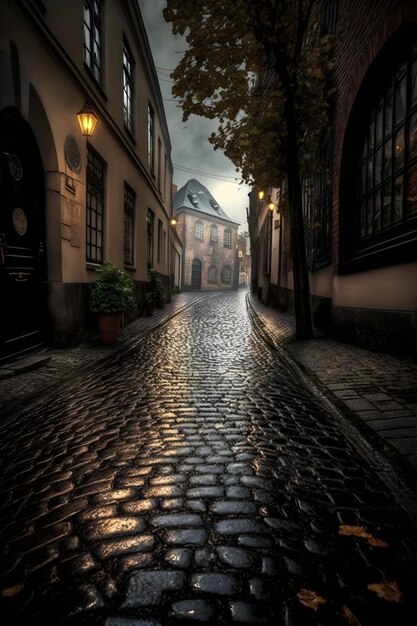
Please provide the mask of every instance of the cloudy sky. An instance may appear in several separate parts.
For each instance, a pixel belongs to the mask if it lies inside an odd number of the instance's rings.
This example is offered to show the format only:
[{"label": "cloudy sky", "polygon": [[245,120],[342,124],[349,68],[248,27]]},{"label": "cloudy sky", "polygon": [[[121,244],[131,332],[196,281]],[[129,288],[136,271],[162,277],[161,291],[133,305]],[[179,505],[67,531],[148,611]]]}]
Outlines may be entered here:
[{"label": "cloudy sky", "polygon": [[174,182],[180,189],[190,178],[195,178],[209,190],[226,213],[231,219],[240,223],[240,230],[247,230],[246,209],[248,205],[248,186],[238,184],[239,177],[234,165],[219,151],[214,151],[207,138],[217,127],[216,121],[210,120],[195,116],[190,117],[186,123],[182,122],[182,110],[171,94],[172,81],[168,75],[176,66],[186,45],[184,38],[172,34],[170,25],[165,22],[162,13],[166,0],[138,0],[141,10],[158,74],[172,145],[172,158],[174,166]]}]

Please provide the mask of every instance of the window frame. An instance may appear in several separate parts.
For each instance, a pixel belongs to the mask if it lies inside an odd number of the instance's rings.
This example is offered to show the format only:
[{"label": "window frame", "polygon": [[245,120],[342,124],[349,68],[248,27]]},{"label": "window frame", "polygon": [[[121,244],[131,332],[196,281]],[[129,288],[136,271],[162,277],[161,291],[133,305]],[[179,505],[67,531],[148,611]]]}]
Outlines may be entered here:
[{"label": "window frame", "polygon": [[[102,82],[102,0],[83,0],[83,30],[84,34],[83,53],[84,64],[100,86]],[[86,15],[89,15],[89,24],[86,20]],[[95,56],[96,43],[98,55]],[[98,35],[98,41],[96,38],[96,32]]]},{"label": "window frame", "polygon": [[123,68],[123,119],[125,128],[133,135],[134,131],[134,97],[135,93],[134,84],[135,61],[129,45],[125,36],[123,39],[122,62]]},{"label": "window frame", "polygon": [[126,266],[133,267],[135,259],[134,234],[135,224],[135,211],[136,195],[132,188],[126,183],[124,185],[124,232],[123,247],[124,265]]},{"label": "window frame", "polygon": [[[223,237],[223,247],[230,248],[232,248],[232,229],[229,227],[228,227],[224,230]],[[226,239],[230,240],[227,243]]]},{"label": "window frame", "polygon": [[146,222],[147,244],[147,269],[153,268],[154,246],[153,238],[154,236],[154,213],[149,207],[147,211]]},{"label": "window frame", "polygon": [[[406,214],[406,186],[409,182],[409,175],[414,166],[417,168],[417,154],[408,159],[408,135],[410,119],[417,110],[417,101],[410,103],[411,83],[409,70],[413,62],[417,77],[417,61],[416,32],[411,38],[409,31],[401,29],[383,49],[371,67],[355,101],[345,135],[346,139],[342,158],[339,194],[340,198],[340,220],[339,229],[340,255],[339,274],[369,270],[394,264],[416,261],[417,257],[417,211]],[[389,178],[382,175],[382,181],[375,186],[375,169],[372,163],[372,186],[366,187],[366,192],[362,193],[361,178],[365,156],[363,150],[365,138],[381,102],[384,110],[388,101],[395,93],[395,75],[403,63],[407,63],[407,80],[404,121],[400,120],[395,124],[395,105],[391,114],[393,124],[392,135],[385,133],[386,120],[383,121],[381,146],[390,141],[393,149],[395,130],[405,129],[404,162],[395,172],[392,168]],[[385,183],[391,185],[390,194],[391,201],[389,211],[394,215],[394,178],[398,178],[403,174],[402,218],[397,221],[391,219],[391,225],[368,231],[362,236],[365,211],[360,202],[373,194],[381,193],[381,214],[384,210],[382,188]],[[375,155],[380,143],[369,150],[367,145],[366,155],[367,159]],[[378,206],[372,196],[372,221],[379,219],[375,212]],[[381,160],[384,164],[384,146]],[[376,136],[376,128],[373,132],[374,143]],[[417,93],[417,79],[414,88]],[[396,78],[402,78],[400,72]]]},{"label": "window frame", "polygon": [[333,145],[331,140],[323,141],[318,160],[319,166],[313,174],[302,179],[302,195],[307,262],[309,270],[313,271],[328,265],[331,261],[332,229],[332,167]]},{"label": "window frame", "polygon": [[[226,265],[222,267],[221,276],[221,280],[222,284],[231,284],[232,280],[232,270],[230,266]],[[227,280],[226,276],[226,273],[229,273],[229,277]]]},{"label": "window frame", "polygon": [[[212,265],[208,267],[207,274],[207,282],[210,284],[217,284],[217,267],[214,265]],[[214,272],[214,276],[210,276],[211,272],[213,274]]]},{"label": "window frame", "polygon": [[[204,225],[202,221],[200,220],[198,220],[195,224],[194,235],[196,240],[197,239],[199,241],[203,241],[204,237]],[[201,236],[199,236],[199,232],[201,229]]]},{"label": "window frame", "polygon": [[148,102],[148,126],[147,130],[148,144],[148,161],[152,174],[154,174],[155,164],[155,152],[154,148],[155,132],[155,115],[154,110],[150,102]]},{"label": "window frame", "polygon": [[86,193],[86,263],[102,264],[104,257],[103,241],[104,237],[104,209],[105,187],[105,170],[106,166],[105,162],[97,152],[87,143]]},{"label": "window frame", "polygon": [[212,223],[210,227],[210,238],[209,240],[210,244],[217,244],[218,242],[218,227],[216,224]]}]

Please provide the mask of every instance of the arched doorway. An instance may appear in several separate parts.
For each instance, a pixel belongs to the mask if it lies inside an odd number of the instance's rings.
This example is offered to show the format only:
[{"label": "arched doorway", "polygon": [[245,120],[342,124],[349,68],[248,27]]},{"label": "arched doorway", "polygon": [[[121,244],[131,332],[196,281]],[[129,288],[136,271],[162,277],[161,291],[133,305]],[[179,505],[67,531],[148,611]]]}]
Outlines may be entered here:
[{"label": "arched doorway", "polygon": [[0,364],[33,351],[42,344],[43,331],[46,323],[46,296],[44,292],[45,268],[44,213],[44,175],[42,163],[37,143],[30,127],[18,110],[12,107],[7,107],[0,112],[0,288],[2,307],[2,323],[0,327]]},{"label": "arched doorway", "polygon": [[201,261],[197,259],[194,259],[192,263],[191,289],[194,290],[201,290]]}]

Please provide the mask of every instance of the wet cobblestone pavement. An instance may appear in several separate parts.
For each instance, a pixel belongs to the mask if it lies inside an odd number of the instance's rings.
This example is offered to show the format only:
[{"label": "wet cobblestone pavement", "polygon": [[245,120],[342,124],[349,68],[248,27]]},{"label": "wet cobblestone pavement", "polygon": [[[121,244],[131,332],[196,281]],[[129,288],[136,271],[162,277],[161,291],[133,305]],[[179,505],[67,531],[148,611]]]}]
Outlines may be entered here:
[{"label": "wet cobblestone pavement", "polygon": [[416,600],[417,565],[416,528],[373,469],[344,437],[334,420],[285,368],[277,353],[255,333],[247,313],[244,293],[225,293],[199,301],[145,337],[137,346],[87,371],[23,409],[1,424],[1,613],[3,623],[34,625],[160,626],[196,623],[219,624],[410,626],[417,623]]}]

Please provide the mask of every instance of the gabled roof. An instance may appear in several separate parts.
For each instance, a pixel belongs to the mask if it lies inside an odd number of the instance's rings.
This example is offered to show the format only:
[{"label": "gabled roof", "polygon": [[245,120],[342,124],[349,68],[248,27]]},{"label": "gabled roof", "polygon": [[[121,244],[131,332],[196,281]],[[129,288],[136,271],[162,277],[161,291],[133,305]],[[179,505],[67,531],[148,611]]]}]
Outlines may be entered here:
[{"label": "gabled roof", "polygon": [[234,224],[239,224],[229,218],[206,187],[202,185],[198,180],[191,179],[176,193],[173,199],[173,203],[175,214],[183,210],[187,209],[223,219]]}]

